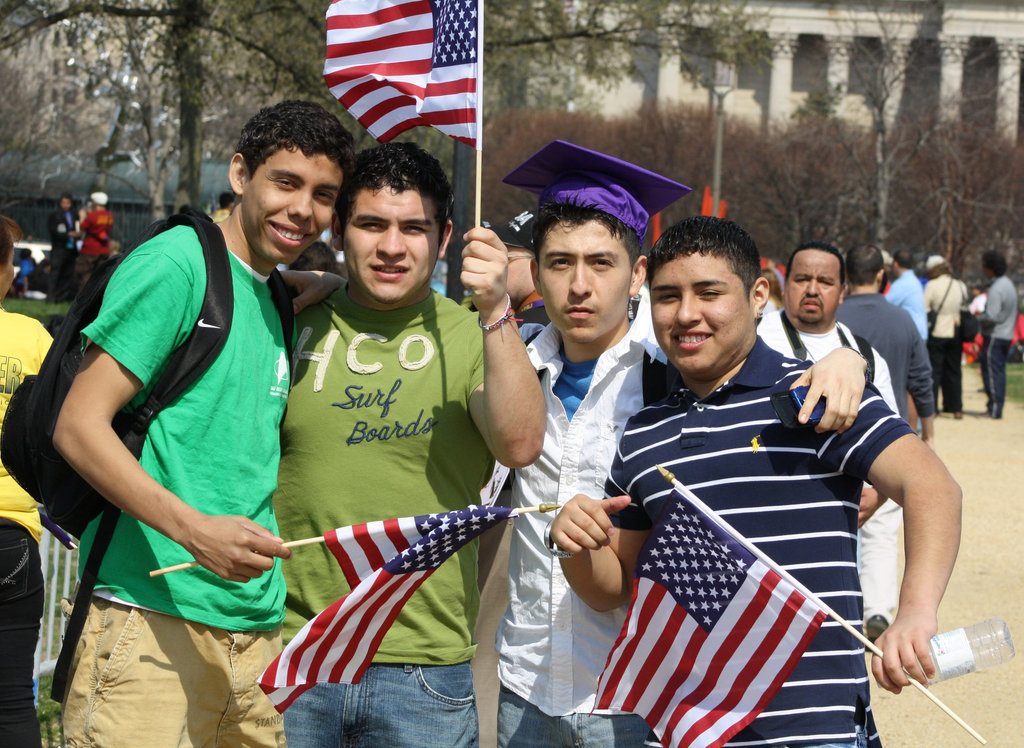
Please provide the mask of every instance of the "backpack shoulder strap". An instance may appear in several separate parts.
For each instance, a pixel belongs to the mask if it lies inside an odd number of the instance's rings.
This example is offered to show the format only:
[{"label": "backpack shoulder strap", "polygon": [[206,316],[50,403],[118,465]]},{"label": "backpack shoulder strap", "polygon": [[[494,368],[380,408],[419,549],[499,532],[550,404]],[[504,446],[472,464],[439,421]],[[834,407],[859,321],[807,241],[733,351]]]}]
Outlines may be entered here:
[{"label": "backpack shoulder strap", "polygon": [[804,345],[798,331],[795,328],[784,311],[781,311],[781,319],[785,333],[793,351],[794,357],[800,360],[807,360],[808,352]]},{"label": "backpack shoulder strap", "polygon": [[649,353],[645,352],[642,364],[642,375],[643,405],[647,406],[665,398],[672,390],[673,369],[665,363],[651,357]]},{"label": "backpack shoulder strap", "polygon": [[294,327],[294,311],[292,299],[284,282],[280,272],[275,268],[271,273],[268,280],[268,286],[274,303],[280,317],[289,366],[292,365]]},{"label": "backpack shoulder strap", "polygon": [[65,698],[72,660],[84,627],[103,557],[111,542],[116,526],[122,511],[109,502],[103,512],[90,551],[87,557],[75,595],[71,614],[63,632],[63,640],[54,669],[51,690],[51,699],[62,703]]},{"label": "backpack shoulder strap", "polygon": [[202,246],[207,279],[205,294],[197,322],[191,333],[173,354],[163,374],[154,386],[145,403],[131,416],[131,431],[143,436],[151,421],[161,409],[172,402],[207,370],[222,350],[230,330],[233,310],[233,291],[229,260],[222,233],[218,227],[210,221],[193,215],[177,214],[168,219],[168,228],[178,225],[190,226],[195,232]]},{"label": "backpack shoulder strap", "polygon": [[875,366],[875,362],[874,351],[869,341],[858,335],[854,335],[854,339],[861,354],[865,359],[867,364],[866,376],[868,382],[874,382]]}]

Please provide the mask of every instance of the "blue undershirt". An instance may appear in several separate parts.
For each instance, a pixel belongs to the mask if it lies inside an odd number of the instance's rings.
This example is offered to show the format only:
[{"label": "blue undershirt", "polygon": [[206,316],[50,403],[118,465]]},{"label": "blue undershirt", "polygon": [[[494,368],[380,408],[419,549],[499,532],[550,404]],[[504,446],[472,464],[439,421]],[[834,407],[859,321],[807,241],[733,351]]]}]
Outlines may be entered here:
[{"label": "blue undershirt", "polygon": [[554,385],[553,392],[561,401],[565,409],[568,419],[571,421],[575,413],[589,390],[598,359],[581,362],[571,362],[566,359],[563,348],[559,353],[563,366],[562,371]]}]

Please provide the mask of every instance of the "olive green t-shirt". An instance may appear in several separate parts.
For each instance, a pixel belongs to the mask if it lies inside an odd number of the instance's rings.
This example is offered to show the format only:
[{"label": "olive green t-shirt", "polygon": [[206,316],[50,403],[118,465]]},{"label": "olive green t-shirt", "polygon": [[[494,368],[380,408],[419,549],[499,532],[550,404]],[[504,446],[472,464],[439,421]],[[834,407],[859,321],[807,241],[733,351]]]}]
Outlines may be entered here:
[{"label": "olive green t-shirt", "polygon": [[[483,349],[476,316],[436,293],[417,305],[382,313],[353,304],[343,287],[325,302],[300,313],[297,322],[298,340],[294,382],[282,431],[282,460],[275,506],[283,538],[306,538],[343,526],[458,509],[479,502],[479,492],[490,476],[494,460],[469,414],[469,397],[483,383]],[[373,662],[420,664],[452,664],[468,660],[475,654],[472,634],[479,605],[477,586],[477,546],[474,540],[438,568],[409,599],[383,641]],[[287,586],[286,642],[311,618],[350,591],[342,570],[326,546],[296,547],[293,558],[284,564]]]}]

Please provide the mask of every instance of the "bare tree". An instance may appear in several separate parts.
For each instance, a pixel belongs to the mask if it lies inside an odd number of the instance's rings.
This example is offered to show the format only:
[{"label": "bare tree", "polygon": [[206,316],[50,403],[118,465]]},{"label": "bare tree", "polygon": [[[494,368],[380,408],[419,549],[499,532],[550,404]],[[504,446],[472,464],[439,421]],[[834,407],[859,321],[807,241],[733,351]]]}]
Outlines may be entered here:
[{"label": "bare tree", "polygon": [[[179,138],[176,148],[180,169],[175,204],[198,201],[198,171],[204,151],[204,131],[211,108],[219,120],[231,116],[236,101],[250,111],[254,99],[297,95],[326,101],[330,99],[322,80],[325,4],[320,0],[256,0],[246,3],[215,0],[0,0],[0,49],[11,49],[58,25],[82,30],[82,40],[111,34],[124,20],[147,21],[164,44],[150,47],[148,66],[162,66],[161,82],[169,91],[158,98],[165,109],[175,109]],[[560,0],[496,0],[487,2],[486,60],[489,109],[500,109],[507,101],[529,99],[536,104],[562,103],[575,93],[562,85],[567,59],[583,75],[595,80],[610,80],[634,73],[637,49],[657,47],[658,52],[678,54],[685,62],[684,50],[697,36],[727,56],[764,38],[749,30],[749,20],[743,13],[744,3],[727,0],[587,0],[579,3]],[[120,135],[119,119],[132,111],[133,100],[111,102],[112,134]],[[120,141],[109,137],[99,159],[114,158]],[[418,133],[408,137],[430,139]]]}]

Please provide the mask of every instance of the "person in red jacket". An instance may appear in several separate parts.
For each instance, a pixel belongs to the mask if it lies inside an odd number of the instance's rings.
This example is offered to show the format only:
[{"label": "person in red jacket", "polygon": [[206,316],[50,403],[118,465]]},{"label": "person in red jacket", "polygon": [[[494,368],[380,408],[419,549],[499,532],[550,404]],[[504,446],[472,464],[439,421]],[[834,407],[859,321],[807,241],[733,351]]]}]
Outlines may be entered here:
[{"label": "person in red jacket", "polygon": [[79,291],[87,282],[95,268],[110,255],[110,234],[114,221],[112,213],[107,209],[108,197],[105,192],[96,192],[89,195],[93,207],[81,223],[80,229],[83,236],[82,245],[77,258],[75,269]]}]

